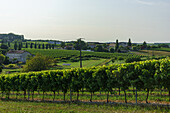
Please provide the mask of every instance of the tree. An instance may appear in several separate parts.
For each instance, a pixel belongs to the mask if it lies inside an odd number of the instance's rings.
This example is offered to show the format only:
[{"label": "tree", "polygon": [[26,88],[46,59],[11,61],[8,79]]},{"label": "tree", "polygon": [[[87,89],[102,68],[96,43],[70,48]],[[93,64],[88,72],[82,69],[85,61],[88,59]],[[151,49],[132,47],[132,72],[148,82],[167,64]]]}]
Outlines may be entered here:
[{"label": "tree", "polygon": [[24,67],[24,71],[28,72],[29,71],[39,71],[47,69],[51,64],[52,63],[52,59],[49,57],[38,54],[36,56],[31,58],[26,61],[26,66]]},{"label": "tree", "polygon": [[52,44],[52,48],[53,50],[55,45],[53,44]]},{"label": "tree", "polygon": [[9,64],[10,63],[9,59],[10,58],[6,56],[4,60],[3,64]]},{"label": "tree", "polygon": [[104,51],[103,50],[103,49],[102,45],[97,45],[95,49],[95,51],[100,52]]},{"label": "tree", "polygon": [[28,48],[28,43],[26,41],[26,45],[25,48]]},{"label": "tree", "polygon": [[113,53],[114,53],[114,48],[110,48],[110,52]]},{"label": "tree", "polygon": [[64,50],[65,44],[65,42],[61,42],[61,45],[60,45]]},{"label": "tree", "polygon": [[118,39],[116,40],[115,51],[118,51],[119,46]]},{"label": "tree", "polygon": [[129,46],[133,45],[131,43],[131,39],[129,37],[128,46]]},{"label": "tree", "polygon": [[32,50],[33,46],[33,43],[31,43],[30,47]]},{"label": "tree", "polygon": [[79,38],[74,44],[74,48],[77,50],[80,50],[80,46],[81,44],[81,49],[84,50],[88,49],[87,48],[87,44],[83,41],[81,39],[81,43]]},{"label": "tree", "polygon": [[21,43],[20,41],[21,47],[22,49],[23,46],[22,41]]},{"label": "tree", "polygon": [[21,50],[22,47],[20,46],[22,46],[21,43],[19,43],[18,50]]},{"label": "tree", "polygon": [[8,47],[10,47],[10,42],[8,42]]},{"label": "tree", "polygon": [[42,49],[44,49],[44,42],[42,45]]},{"label": "tree", "polygon": [[143,45],[143,46],[147,46],[147,44],[144,40]]},{"label": "tree", "polygon": [[1,49],[8,49],[8,46],[4,44],[1,44]]},{"label": "tree", "polygon": [[39,44],[38,47],[38,49],[41,49],[41,44]]},{"label": "tree", "polygon": [[17,50],[17,42],[15,41],[14,45],[14,49]]},{"label": "tree", "polygon": [[49,44],[49,49],[51,49],[51,44]]},{"label": "tree", "polygon": [[2,65],[3,61],[4,63],[5,57],[3,54],[0,54],[0,65]]},{"label": "tree", "polygon": [[107,48],[107,44],[105,42],[103,45],[103,48]]},{"label": "tree", "polygon": [[35,42],[34,46],[35,50],[37,48],[37,44]]},{"label": "tree", "polygon": [[46,49],[50,48],[49,47],[48,43],[47,45],[46,43]]}]

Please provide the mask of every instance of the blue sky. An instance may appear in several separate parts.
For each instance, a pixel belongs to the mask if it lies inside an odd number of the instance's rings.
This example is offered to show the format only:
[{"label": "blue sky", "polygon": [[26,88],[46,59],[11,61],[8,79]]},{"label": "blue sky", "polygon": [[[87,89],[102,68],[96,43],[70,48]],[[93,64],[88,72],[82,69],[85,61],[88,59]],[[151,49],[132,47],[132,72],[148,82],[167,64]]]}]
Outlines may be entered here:
[{"label": "blue sky", "polygon": [[120,41],[128,41],[129,38],[131,38],[132,42],[144,42],[142,41],[151,42],[170,42],[170,0],[0,0],[1,7],[0,8],[0,33],[7,33],[11,32],[25,35],[25,38],[30,39],[42,39],[69,40],[75,40],[80,37],[84,37],[86,41],[97,41],[106,42],[115,41],[117,38]]}]

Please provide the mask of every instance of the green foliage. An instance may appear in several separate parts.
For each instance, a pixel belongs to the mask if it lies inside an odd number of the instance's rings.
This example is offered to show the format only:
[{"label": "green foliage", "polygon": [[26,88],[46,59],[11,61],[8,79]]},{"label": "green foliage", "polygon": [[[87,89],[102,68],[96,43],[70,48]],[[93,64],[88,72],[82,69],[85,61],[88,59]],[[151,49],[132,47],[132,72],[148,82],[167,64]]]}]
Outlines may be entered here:
[{"label": "green foliage", "polygon": [[21,50],[22,46],[22,42],[20,42],[18,46],[18,50]]},{"label": "green foliage", "polygon": [[119,44],[118,39],[116,40],[115,51],[118,51],[119,48]]},{"label": "green foliage", "polygon": [[37,48],[37,44],[35,42],[34,46],[35,50]]},{"label": "green foliage", "polygon": [[132,45],[130,37],[128,41],[128,46],[131,46]]},{"label": "green foliage", "polygon": [[[135,87],[139,90],[143,89],[144,90],[148,89],[147,90],[148,92],[154,89],[163,87],[169,91],[170,91],[170,73],[169,75],[170,69],[170,60],[168,59],[162,59],[160,60],[153,60],[137,62],[117,65],[101,66],[97,67],[85,68],[78,68],[67,70],[44,71],[38,72],[31,72],[24,74],[19,74],[11,76],[0,76],[0,87],[1,91],[6,93],[8,95],[10,91],[19,91],[17,90],[23,91],[28,90],[32,91],[36,91],[39,90],[44,92],[49,91],[55,92],[56,91],[61,90],[64,92],[64,96],[70,89],[74,92],[79,92],[84,87],[87,91],[91,92],[91,99],[90,99],[92,102],[92,93],[98,91],[104,91],[112,93],[112,89],[115,88],[121,88],[124,92],[126,95],[126,91],[131,86]],[[125,103],[126,101],[126,96],[125,98]]]},{"label": "green foliage", "polygon": [[48,68],[52,62],[51,58],[46,56],[43,56],[39,54],[35,55],[37,56],[30,58],[32,59],[27,60],[26,65],[23,70],[26,71],[39,71],[44,70]]},{"label": "green foliage", "polygon": [[18,46],[16,40],[14,44],[14,49],[17,50]]},{"label": "green foliage", "polygon": [[84,50],[88,49],[87,48],[87,46],[86,42],[85,42],[80,39],[79,39],[74,43],[74,47],[76,50],[80,50],[80,46],[81,44],[81,49]]},{"label": "green foliage", "polygon": [[8,46],[7,45],[2,43],[1,45],[1,49],[8,49]]},{"label": "green foliage", "polygon": [[143,43],[144,48],[148,47],[147,46],[147,44],[145,40]]},{"label": "green foliage", "polygon": [[78,62],[79,60],[79,58],[73,57],[71,57],[70,60],[72,62]]},{"label": "green foliage", "polygon": [[116,60],[112,58],[111,60],[113,64],[115,61]]},{"label": "green foliage", "polygon": [[45,47],[43,42],[42,47],[43,50]]},{"label": "green foliage", "polygon": [[3,64],[9,64],[10,63],[9,58],[10,57],[5,56],[5,58]]},{"label": "green foliage", "polygon": [[46,49],[50,48],[49,47],[49,44],[46,44]]},{"label": "green foliage", "polygon": [[64,50],[65,44],[65,42],[61,42],[61,45],[60,45]]},{"label": "green foliage", "polygon": [[139,57],[129,57],[125,59],[126,64],[127,63],[130,63],[136,61],[141,61],[141,58]]},{"label": "green foliage", "polygon": [[114,48],[110,48],[110,53],[114,53],[115,49],[114,51]]},{"label": "green foliage", "polygon": [[26,41],[25,48],[28,48],[28,43]]},{"label": "green foliage", "polygon": [[103,52],[103,48],[102,45],[97,45],[95,49],[96,52]]},{"label": "green foliage", "polygon": [[120,56],[120,57],[117,58],[117,60],[124,60],[124,58]]},{"label": "green foliage", "polygon": [[10,47],[10,42],[8,42],[8,47]]},{"label": "green foliage", "polygon": [[4,62],[5,58],[6,57],[2,54],[0,54],[0,65]]},{"label": "green foliage", "polygon": [[[26,49],[26,48],[24,49],[34,55],[38,54],[38,53],[43,55],[45,56],[49,56],[55,58],[71,57],[74,56],[79,57],[79,53],[80,55],[79,51],[73,50],[67,50],[51,49],[46,50],[40,49]],[[119,56],[123,57],[132,56],[137,56],[133,54],[119,53],[114,53],[98,52],[94,52],[82,51],[82,58],[83,56],[87,57],[91,58],[89,57],[105,58],[107,59],[108,58],[119,57]]]},{"label": "green foliage", "polygon": [[16,66],[15,64],[10,64],[6,67],[11,68],[12,68]]},{"label": "green foliage", "polygon": [[31,43],[30,47],[32,50],[33,46],[33,43]]}]

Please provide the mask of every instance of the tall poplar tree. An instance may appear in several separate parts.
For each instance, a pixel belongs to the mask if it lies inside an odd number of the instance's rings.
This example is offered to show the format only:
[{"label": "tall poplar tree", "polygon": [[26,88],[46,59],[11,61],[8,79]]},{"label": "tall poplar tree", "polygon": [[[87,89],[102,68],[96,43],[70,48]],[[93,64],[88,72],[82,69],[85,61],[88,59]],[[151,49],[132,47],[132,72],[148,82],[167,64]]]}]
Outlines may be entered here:
[{"label": "tall poplar tree", "polygon": [[34,48],[36,49],[37,48],[37,44],[35,42]]},{"label": "tall poplar tree", "polygon": [[18,50],[21,50],[22,46],[21,42],[20,44],[19,42]]},{"label": "tall poplar tree", "polygon": [[42,49],[44,49],[44,42],[42,45]]},{"label": "tall poplar tree", "polygon": [[17,42],[15,41],[14,45],[14,49],[17,50]]},{"label": "tall poplar tree", "polygon": [[129,37],[128,46],[129,46],[133,45],[131,43],[131,39]]},{"label": "tall poplar tree", "polygon": [[28,43],[26,41],[26,45],[25,48],[28,48]]},{"label": "tall poplar tree", "polygon": [[119,45],[118,39],[116,39],[115,51],[118,51]]}]

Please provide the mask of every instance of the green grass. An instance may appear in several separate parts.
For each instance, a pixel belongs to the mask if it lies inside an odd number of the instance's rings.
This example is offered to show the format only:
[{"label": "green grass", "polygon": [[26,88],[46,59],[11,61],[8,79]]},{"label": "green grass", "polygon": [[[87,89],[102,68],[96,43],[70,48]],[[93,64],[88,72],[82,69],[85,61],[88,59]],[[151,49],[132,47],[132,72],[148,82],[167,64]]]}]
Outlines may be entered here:
[{"label": "green grass", "polygon": [[[148,100],[151,103],[168,104],[170,104],[169,100],[168,93],[167,91],[162,91],[162,95],[160,95],[160,91],[152,91],[154,92],[150,92]],[[125,99],[124,92],[122,91],[120,91],[120,96],[118,90],[117,90],[112,93],[114,94],[109,94],[109,101],[112,102],[123,102],[124,104]],[[107,93],[105,92],[96,92],[93,94],[92,101],[106,102],[107,97]],[[19,91],[18,93],[15,91],[11,91],[10,94],[9,98],[12,99],[20,99],[25,100],[24,97],[24,93],[23,91]],[[91,97],[91,93],[89,92],[80,92],[79,95],[79,99],[80,101],[84,101],[89,102]],[[139,91],[137,92],[138,96],[138,103],[146,103],[145,101],[147,93],[146,91]],[[136,100],[135,93],[132,91],[126,91],[127,97],[127,102],[130,103],[135,103],[135,98]],[[40,102],[43,98],[43,92],[41,91],[39,91],[39,93],[36,91],[34,91],[34,97],[33,95],[34,100],[40,100]],[[45,92],[44,99],[50,101],[48,100],[53,101],[54,96],[53,93],[54,92]],[[63,91],[62,93],[60,90],[59,94],[57,91],[55,97],[55,101],[58,100],[63,101],[64,99]],[[70,93],[68,90],[65,97],[66,101],[70,101]],[[77,94],[76,92],[72,92],[72,100],[76,100],[77,98]],[[6,98],[7,96],[4,94],[0,94],[1,99],[2,98]],[[32,99],[32,92],[30,92],[30,96],[29,97],[31,101]],[[28,91],[27,94],[26,98],[28,98]],[[15,95],[18,94],[20,95]]]},{"label": "green grass", "polygon": [[57,113],[75,113],[79,112],[84,113],[104,113],[117,112],[121,113],[136,112],[141,113],[148,112],[146,113],[160,112],[158,113],[162,112],[166,113],[170,112],[170,110],[166,109],[167,108],[163,108],[157,107],[158,108],[150,107],[143,107],[145,108],[138,106],[131,106],[115,105],[111,105],[103,104],[105,105],[87,104],[81,104],[57,103],[51,103],[35,102],[31,102],[13,101],[0,101],[0,109],[1,113],[18,113],[22,112],[27,113]]},{"label": "green grass", "polygon": [[123,60],[115,60],[115,62],[114,63],[110,62],[108,63],[109,65],[112,64],[121,64],[126,62]]},{"label": "green grass", "polygon": [[22,68],[18,68],[20,69],[2,69],[2,72],[0,74],[7,74],[8,72],[13,73],[18,73],[16,72],[20,73],[22,70]]},{"label": "green grass", "polygon": [[151,48],[150,50],[163,51],[170,52],[170,48]]},{"label": "green grass", "polygon": [[131,52],[137,55],[141,55],[150,56],[154,56],[152,55],[157,56],[170,56],[170,52],[164,51],[148,50],[139,50],[141,51]]},{"label": "green grass", "polygon": [[[155,107],[149,106],[141,107],[143,106],[120,105],[98,104],[91,104],[85,103],[87,104],[80,103],[76,104],[74,103],[70,103],[72,104],[59,102],[58,103],[54,102],[45,102],[51,100],[53,100],[53,97],[52,92],[46,92],[45,95],[45,100],[47,101],[42,102],[42,93],[41,91],[39,95],[34,95],[34,99],[39,101],[30,102],[23,100],[24,96],[22,95],[18,95],[18,99],[23,99],[22,101],[20,100],[16,100],[16,92],[10,92],[15,95],[10,95],[10,99],[1,99],[0,102],[0,111],[3,112],[30,112],[34,112],[38,113],[43,112],[43,113],[50,112],[94,112],[104,112],[102,113],[109,112],[136,112],[140,113],[147,112],[170,112],[170,108]],[[168,103],[168,95],[167,97],[168,92],[164,91],[162,92],[163,96],[161,98],[160,94],[159,96],[160,92],[156,90],[150,94],[148,101],[152,103],[158,102],[156,100],[160,102]],[[124,95],[122,90],[120,96],[117,90],[116,93],[112,95],[109,96],[109,101],[114,102],[124,102]],[[105,92],[101,92],[101,96],[99,92],[95,92],[93,95],[93,99],[92,101],[106,102],[106,96]],[[89,102],[90,98],[90,92],[84,92],[83,94],[80,92],[79,100]],[[138,102],[141,101],[141,102],[145,101],[146,96],[146,92],[144,91],[138,91]],[[128,103],[133,102],[135,102],[135,95],[134,97],[133,91],[127,91],[127,95]],[[58,100],[63,101],[63,92],[58,93],[60,94],[56,94],[55,101]],[[76,100],[76,93],[74,92],[73,91],[72,100]],[[69,91],[66,95],[66,100],[69,101],[70,97]],[[23,94],[23,91],[18,93]],[[31,97],[31,93],[30,96],[30,100],[32,100]],[[39,93],[35,92],[35,94]],[[2,96],[3,95],[0,95],[1,98]],[[3,98],[5,98],[4,94]]]},{"label": "green grass", "polygon": [[[57,58],[66,57],[79,56],[79,54],[80,54],[78,50],[69,50],[53,49],[37,49],[23,48],[23,50],[25,50],[29,52],[34,55],[36,55],[38,53],[43,55],[50,56],[54,58],[54,57]],[[94,52],[82,51],[82,56],[96,57],[101,58],[110,58],[122,56],[120,57],[126,57],[132,54],[122,53],[115,53],[99,52]]]},{"label": "green grass", "polygon": [[[84,67],[90,67],[99,65],[107,60],[105,59],[102,59],[98,60],[88,60],[82,61],[83,68]],[[69,62],[71,61],[67,62],[61,62],[57,64],[62,66],[64,63],[69,64],[71,64],[71,66],[64,66],[62,67],[69,68],[76,68],[80,67],[80,62]]]}]

